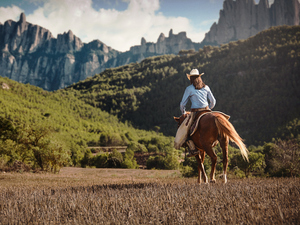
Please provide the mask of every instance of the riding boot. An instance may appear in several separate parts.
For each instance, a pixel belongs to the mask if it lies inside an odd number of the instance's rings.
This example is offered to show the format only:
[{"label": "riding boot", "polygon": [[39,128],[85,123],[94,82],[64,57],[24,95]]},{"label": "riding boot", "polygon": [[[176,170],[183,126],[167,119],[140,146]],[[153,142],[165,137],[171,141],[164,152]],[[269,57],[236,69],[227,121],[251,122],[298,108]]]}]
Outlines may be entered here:
[{"label": "riding boot", "polygon": [[199,154],[199,152],[196,148],[194,142],[191,140],[187,140],[186,143],[188,146],[189,153],[188,153],[187,157],[190,157],[195,156]]}]

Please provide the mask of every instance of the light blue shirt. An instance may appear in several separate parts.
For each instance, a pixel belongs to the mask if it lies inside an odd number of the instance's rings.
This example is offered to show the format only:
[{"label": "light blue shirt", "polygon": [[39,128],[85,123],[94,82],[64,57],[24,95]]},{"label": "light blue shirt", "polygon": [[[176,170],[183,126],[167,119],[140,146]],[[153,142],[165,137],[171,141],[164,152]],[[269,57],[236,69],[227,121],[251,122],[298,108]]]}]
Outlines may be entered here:
[{"label": "light blue shirt", "polygon": [[203,88],[199,90],[194,88],[193,84],[190,84],[185,90],[182,100],[180,104],[180,109],[183,114],[185,113],[185,107],[189,99],[190,99],[191,103],[191,109],[202,108],[204,108],[209,105],[210,110],[211,109],[215,106],[216,102],[216,101],[210,89],[207,85]]}]

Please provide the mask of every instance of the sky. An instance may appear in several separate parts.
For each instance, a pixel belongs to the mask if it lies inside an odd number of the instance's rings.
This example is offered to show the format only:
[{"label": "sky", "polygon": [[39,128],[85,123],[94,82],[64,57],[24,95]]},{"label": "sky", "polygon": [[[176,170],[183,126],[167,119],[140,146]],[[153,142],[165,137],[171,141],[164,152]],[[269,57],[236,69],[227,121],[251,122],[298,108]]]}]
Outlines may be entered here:
[{"label": "sky", "polygon": [[[141,45],[141,38],[144,37],[147,42],[156,42],[161,32],[168,38],[170,29],[173,29],[173,35],[185,31],[188,37],[194,42],[201,42],[213,23],[218,21],[220,11],[223,7],[223,0],[0,0],[0,24],[10,19],[18,22],[21,12],[25,13],[27,22],[41,26],[49,30],[56,39],[58,34],[62,34],[70,30],[85,43],[98,39],[107,45],[119,51],[128,51],[132,45]],[[256,4],[260,0],[255,0]]]}]

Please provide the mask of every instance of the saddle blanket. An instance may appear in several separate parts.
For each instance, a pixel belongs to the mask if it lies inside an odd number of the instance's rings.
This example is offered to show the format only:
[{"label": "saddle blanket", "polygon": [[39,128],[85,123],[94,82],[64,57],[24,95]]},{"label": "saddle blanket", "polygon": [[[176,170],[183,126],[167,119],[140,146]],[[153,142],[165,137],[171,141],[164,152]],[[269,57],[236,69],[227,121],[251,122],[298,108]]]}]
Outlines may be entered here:
[{"label": "saddle blanket", "polygon": [[192,136],[194,134],[198,127],[200,119],[205,115],[209,113],[211,113],[215,112],[219,113],[224,116],[228,121],[230,117],[230,116],[222,112],[218,111],[212,111],[210,112],[206,112],[199,116],[193,123],[190,129],[190,136]]}]

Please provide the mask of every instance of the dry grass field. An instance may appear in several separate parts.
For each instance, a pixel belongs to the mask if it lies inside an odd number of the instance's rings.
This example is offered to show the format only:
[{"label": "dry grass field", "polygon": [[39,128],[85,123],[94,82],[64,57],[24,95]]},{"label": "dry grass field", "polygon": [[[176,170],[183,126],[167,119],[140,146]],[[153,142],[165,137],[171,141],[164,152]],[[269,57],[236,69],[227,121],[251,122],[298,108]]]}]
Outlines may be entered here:
[{"label": "dry grass field", "polygon": [[216,184],[196,185],[196,178],[191,179],[181,178],[178,171],[142,170],[101,169],[62,168],[60,174],[0,173],[0,224],[300,224],[300,178],[262,179],[229,179],[228,183],[224,186],[219,179]]}]

